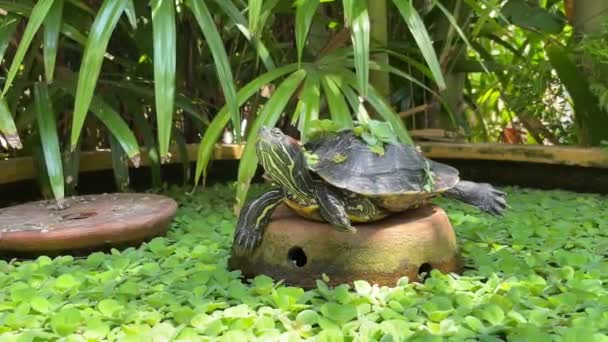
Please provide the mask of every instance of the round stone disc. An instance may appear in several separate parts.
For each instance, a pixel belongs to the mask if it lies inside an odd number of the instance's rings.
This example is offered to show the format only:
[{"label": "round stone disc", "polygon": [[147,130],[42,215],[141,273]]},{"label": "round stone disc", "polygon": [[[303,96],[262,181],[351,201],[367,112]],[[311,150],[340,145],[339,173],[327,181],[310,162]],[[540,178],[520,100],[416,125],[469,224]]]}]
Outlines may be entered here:
[{"label": "round stone disc", "polygon": [[132,193],[108,194],[79,196],[66,199],[63,204],[64,209],[59,209],[55,201],[38,201],[0,209],[0,252],[50,253],[77,250],[92,250],[125,245],[132,245],[165,233],[177,210],[177,203],[171,198],[154,194]]}]

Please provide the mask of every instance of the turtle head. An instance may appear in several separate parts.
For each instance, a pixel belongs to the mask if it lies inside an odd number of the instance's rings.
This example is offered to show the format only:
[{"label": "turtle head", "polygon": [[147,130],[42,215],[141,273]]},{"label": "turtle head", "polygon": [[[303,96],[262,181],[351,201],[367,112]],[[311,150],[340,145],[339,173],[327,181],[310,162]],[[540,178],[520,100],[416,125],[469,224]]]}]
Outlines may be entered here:
[{"label": "turtle head", "polygon": [[[305,167],[305,165],[297,165],[299,159],[303,156],[303,152],[300,143],[295,139],[285,134],[279,128],[273,128],[263,127],[258,131],[257,152],[260,161],[266,172],[270,174],[273,179],[275,179],[274,175],[277,171],[283,173],[282,166],[293,168],[298,167]],[[277,166],[282,170],[276,170]]]},{"label": "turtle head", "polygon": [[300,143],[295,139],[285,134],[279,128],[274,128],[262,127],[258,132],[258,140],[256,146],[257,155],[260,162],[269,178],[289,192],[298,197],[309,191],[311,182],[307,167],[303,149]]}]

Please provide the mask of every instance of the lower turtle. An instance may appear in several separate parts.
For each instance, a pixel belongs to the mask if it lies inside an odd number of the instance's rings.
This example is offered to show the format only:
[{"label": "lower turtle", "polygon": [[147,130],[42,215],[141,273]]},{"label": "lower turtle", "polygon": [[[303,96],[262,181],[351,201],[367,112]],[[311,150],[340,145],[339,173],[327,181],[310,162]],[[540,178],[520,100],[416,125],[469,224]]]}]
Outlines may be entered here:
[{"label": "lower turtle", "polygon": [[458,170],[448,165],[425,158],[416,147],[397,142],[386,144],[383,155],[372,151],[367,143],[352,130],[346,130],[316,138],[305,144],[285,134],[278,128],[262,127],[259,131],[256,151],[259,161],[265,172],[265,176],[275,184],[275,188],[248,202],[243,208],[238,219],[233,247],[238,254],[251,253],[260,243],[273,211],[282,202],[301,216],[309,219],[328,222],[340,231],[353,233],[357,231],[353,223],[371,222],[380,220],[392,214],[419,207],[440,195],[466,203],[492,215],[501,216],[507,206],[504,192],[498,190],[488,183],[477,183],[460,179]]}]

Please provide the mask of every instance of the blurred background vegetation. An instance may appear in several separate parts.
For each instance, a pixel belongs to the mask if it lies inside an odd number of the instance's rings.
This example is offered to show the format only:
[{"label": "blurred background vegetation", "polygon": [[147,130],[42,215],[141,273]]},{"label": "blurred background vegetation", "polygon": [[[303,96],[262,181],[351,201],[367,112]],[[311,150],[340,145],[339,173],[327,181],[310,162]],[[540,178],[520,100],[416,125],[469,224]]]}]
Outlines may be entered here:
[{"label": "blurred background vegetation", "polygon": [[[161,164],[171,159],[183,160],[185,179],[200,185],[204,180],[216,143],[245,144],[239,167],[237,203],[242,204],[257,166],[253,144],[256,130],[262,125],[277,126],[304,141],[323,118],[342,128],[372,119],[388,121],[399,139],[409,144],[413,138],[446,141],[528,144],[602,146],[608,141],[608,1],[518,0],[170,0],[39,0],[0,1],[0,47],[2,94],[0,101],[0,159],[33,156],[44,194],[60,199],[75,192],[80,152],[111,148],[116,184],[121,190],[128,187],[128,164],[139,165],[143,153],[151,166],[151,187],[162,186]],[[194,144],[199,144],[196,172],[190,174],[187,151]]]}]

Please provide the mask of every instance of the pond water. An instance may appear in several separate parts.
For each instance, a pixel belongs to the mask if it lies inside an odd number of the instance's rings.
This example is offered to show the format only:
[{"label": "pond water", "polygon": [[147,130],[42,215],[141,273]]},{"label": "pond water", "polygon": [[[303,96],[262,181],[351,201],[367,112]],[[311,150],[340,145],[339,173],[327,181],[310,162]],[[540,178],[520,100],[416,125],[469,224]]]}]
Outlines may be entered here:
[{"label": "pond water", "polygon": [[[62,257],[13,262],[0,262],[0,341],[11,341],[22,335],[39,336],[42,341],[67,337],[69,341],[94,340],[167,340],[173,337],[181,341],[217,340],[240,341],[259,339],[293,341],[303,340],[334,341],[396,341],[406,339],[432,341],[448,337],[453,340],[480,339],[487,341],[508,340],[536,341],[559,340],[607,341],[608,334],[608,197],[568,192],[505,188],[511,208],[503,218],[490,217],[462,204],[444,199],[435,201],[447,210],[457,234],[467,268],[462,275],[445,275],[434,271],[424,284],[415,284],[403,279],[394,287],[378,288],[360,280],[353,288],[346,285],[330,288],[321,280],[316,289],[308,291],[275,283],[272,279],[260,275],[249,284],[241,282],[238,272],[229,272],[226,267],[235,221],[232,211],[233,189],[227,186],[215,186],[198,194],[186,196],[181,188],[167,192],[179,201],[180,208],[169,234],[138,248],[94,254],[83,258]],[[252,194],[260,193],[264,188],[256,186]]]}]

